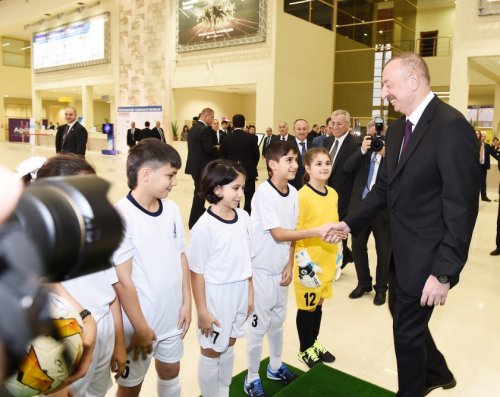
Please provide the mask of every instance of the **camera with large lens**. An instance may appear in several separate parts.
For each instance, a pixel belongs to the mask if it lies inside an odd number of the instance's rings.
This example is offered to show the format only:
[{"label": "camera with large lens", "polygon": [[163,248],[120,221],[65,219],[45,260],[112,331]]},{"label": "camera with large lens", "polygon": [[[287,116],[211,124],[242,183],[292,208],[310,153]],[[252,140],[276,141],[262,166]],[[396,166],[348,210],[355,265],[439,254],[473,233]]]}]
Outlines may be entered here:
[{"label": "camera with large lens", "polygon": [[385,139],[382,135],[382,133],[384,129],[384,120],[382,117],[378,116],[374,118],[374,121],[376,133],[377,134],[372,137],[370,147],[372,151],[377,152],[381,151],[385,145]]},{"label": "camera with large lens", "polygon": [[7,349],[8,371],[13,371],[24,354],[25,345],[36,336],[46,332],[50,325],[50,319],[47,307],[47,294],[41,283],[45,281],[62,281],[109,268],[111,264],[110,258],[122,239],[123,226],[120,216],[106,198],[109,183],[99,177],[86,175],[80,176],[45,178],[35,182],[26,188],[15,211],[7,223],[0,228],[0,300],[2,304],[2,315],[0,319],[0,340]]}]

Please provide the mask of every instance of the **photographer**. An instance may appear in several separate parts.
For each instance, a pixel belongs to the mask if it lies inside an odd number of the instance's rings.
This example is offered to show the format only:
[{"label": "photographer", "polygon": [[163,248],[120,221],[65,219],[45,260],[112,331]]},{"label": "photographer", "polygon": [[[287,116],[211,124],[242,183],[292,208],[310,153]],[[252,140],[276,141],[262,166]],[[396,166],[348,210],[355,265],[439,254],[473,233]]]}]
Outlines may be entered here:
[{"label": "photographer", "polygon": [[[349,298],[356,300],[372,290],[372,278],[370,274],[367,247],[369,236],[373,232],[376,246],[377,260],[375,291],[375,296],[373,302],[377,306],[385,303],[388,286],[390,256],[391,252],[391,244],[389,234],[389,224],[387,210],[385,210],[357,235],[352,237],[352,249],[358,281],[356,288],[349,294]],[[344,170],[349,173],[355,173],[353,188],[348,210],[349,215],[357,211],[362,201],[376,182],[379,168],[385,156],[385,131],[383,118],[377,117],[367,125],[367,134],[362,141],[361,148],[352,154],[344,164]]]}]

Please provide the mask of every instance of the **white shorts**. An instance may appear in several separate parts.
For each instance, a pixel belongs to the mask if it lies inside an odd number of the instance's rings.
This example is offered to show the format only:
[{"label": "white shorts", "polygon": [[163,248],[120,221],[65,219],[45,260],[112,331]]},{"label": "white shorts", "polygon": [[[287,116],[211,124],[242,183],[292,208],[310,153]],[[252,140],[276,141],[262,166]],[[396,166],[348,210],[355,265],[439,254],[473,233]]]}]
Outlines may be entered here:
[{"label": "white shorts", "polygon": [[265,334],[268,330],[271,323],[275,325],[281,325],[285,320],[287,311],[288,293],[288,286],[280,286],[282,275],[271,275],[254,268],[252,277],[253,281],[254,295],[254,313],[249,316],[248,321],[248,329],[259,334]]},{"label": "white shorts", "polygon": [[[180,334],[177,334],[170,337],[157,341],[153,343],[153,352],[147,356],[146,360],[143,360],[141,354],[135,362],[133,359],[133,351],[128,354],[126,365],[125,372],[117,381],[118,384],[127,387],[133,387],[142,383],[150,365],[151,360],[153,357],[160,362],[171,364],[179,362],[183,355],[183,342]],[[127,347],[129,344],[133,333],[126,333]]]},{"label": "white shorts", "polygon": [[205,283],[205,290],[207,309],[218,321],[222,327],[213,326],[214,331],[212,335],[207,337],[203,336],[199,328],[197,328],[197,335],[200,346],[204,349],[210,348],[217,352],[224,352],[228,347],[230,338],[240,338],[246,335],[245,322],[247,317],[248,305],[248,293],[249,283],[247,279],[242,281],[226,284],[217,284]]}]

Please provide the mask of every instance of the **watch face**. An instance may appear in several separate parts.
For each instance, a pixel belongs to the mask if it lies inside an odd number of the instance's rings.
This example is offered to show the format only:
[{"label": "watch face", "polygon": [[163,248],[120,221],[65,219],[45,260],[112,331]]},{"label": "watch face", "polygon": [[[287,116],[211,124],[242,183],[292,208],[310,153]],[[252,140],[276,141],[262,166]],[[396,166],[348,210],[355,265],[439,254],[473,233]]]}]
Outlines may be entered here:
[{"label": "watch face", "polygon": [[443,284],[445,284],[449,282],[448,276],[444,275],[442,275],[438,277],[438,281]]}]

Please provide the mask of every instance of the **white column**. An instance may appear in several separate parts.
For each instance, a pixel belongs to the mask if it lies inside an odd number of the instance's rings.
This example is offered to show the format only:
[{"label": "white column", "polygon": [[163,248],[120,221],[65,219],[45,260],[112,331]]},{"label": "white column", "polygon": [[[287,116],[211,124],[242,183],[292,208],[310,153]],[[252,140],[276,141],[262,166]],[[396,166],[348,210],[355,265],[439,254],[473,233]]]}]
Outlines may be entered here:
[{"label": "white column", "polygon": [[84,118],[84,125],[89,132],[95,125],[94,122],[93,92],[93,86],[84,85],[82,88],[82,115]]},{"label": "white column", "polygon": [[498,137],[500,138],[500,89],[500,83],[496,83],[495,87],[494,108],[494,114],[492,127],[493,135],[494,137]]},{"label": "white column", "polygon": [[468,58],[465,53],[460,53],[460,51],[455,51],[452,58],[450,85],[450,95],[449,104],[467,116],[467,111],[469,96],[469,71]]}]

